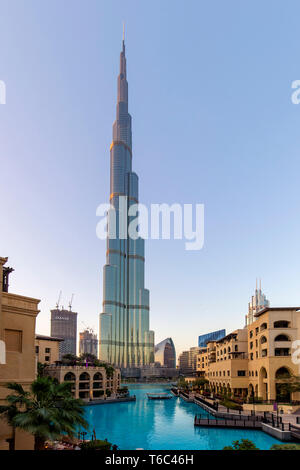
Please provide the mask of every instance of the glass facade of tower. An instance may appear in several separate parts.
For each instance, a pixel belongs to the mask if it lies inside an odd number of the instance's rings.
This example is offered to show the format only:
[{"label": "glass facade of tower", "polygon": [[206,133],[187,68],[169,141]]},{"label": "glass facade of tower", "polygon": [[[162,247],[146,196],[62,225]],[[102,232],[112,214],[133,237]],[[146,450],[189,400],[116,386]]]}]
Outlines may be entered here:
[{"label": "glass facade of tower", "polygon": [[216,341],[221,339],[226,336],[226,330],[224,329],[220,329],[222,330],[219,330],[202,335],[201,334],[198,338],[198,347],[206,347],[208,341]]},{"label": "glass facade of tower", "polygon": [[[120,56],[120,73],[118,77],[118,93],[116,115],[116,119],[113,125],[113,139],[110,149],[110,202],[115,215],[110,211],[108,219],[109,233],[107,240],[106,264],[103,273],[103,311],[100,315],[99,355],[100,359],[122,367],[131,367],[149,364],[154,362],[154,332],[149,330],[149,292],[144,286],[144,240],[139,237],[135,240],[128,237],[128,227],[132,219],[137,217],[126,217],[124,223],[124,213],[128,214],[130,206],[138,203],[138,176],[132,170],[132,144],[131,117],[128,111],[128,86],[126,75],[125,45],[123,40],[123,46]],[[115,236],[110,236],[111,227],[115,225]]]},{"label": "glass facade of tower", "polygon": [[162,366],[165,366],[171,368],[176,368],[176,353],[174,344],[172,338],[166,338],[166,339],[162,341],[155,346],[155,362],[159,362]]}]

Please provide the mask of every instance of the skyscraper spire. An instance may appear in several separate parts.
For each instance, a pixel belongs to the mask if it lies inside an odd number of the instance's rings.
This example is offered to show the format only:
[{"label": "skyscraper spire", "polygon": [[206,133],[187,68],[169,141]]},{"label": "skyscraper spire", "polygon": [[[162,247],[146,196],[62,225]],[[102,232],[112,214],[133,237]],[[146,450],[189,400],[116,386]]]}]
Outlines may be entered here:
[{"label": "skyscraper spire", "polygon": [[[128,237],[128,226],[130,222],[130,217],[125,217],[125,238],[118,232],[114,238],[107,237],[106,263],[103,273],[103,311],[100,315],[100,342],[99,355],[100,359],[122,367],[142,366],[154,362],[154,332],[149,329],[149,292],[144,285],[144,265],[145,261],[144,248],[144,240],[140,238],[132,239]],[[138,175],[132,171],[132,142],[131,117],[128,111],[128,85],[126,75],[125,36],[125,29],[123,25],[123,32],[122,49],[120,55],[120,72],[118,78],[118,91],[116,111],[116,119],[113,125],[113,138],[110,150],[110,202],[115,214],[116,227],[123,227],[124,205],[127,215],[130,205],[138,203]]]}]

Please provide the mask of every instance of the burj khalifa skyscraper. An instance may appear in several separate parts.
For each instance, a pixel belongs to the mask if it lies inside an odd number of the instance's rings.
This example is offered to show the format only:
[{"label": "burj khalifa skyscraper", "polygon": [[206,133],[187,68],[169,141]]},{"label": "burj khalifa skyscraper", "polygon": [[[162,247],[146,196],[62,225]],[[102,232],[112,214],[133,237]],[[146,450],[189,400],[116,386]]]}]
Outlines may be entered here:
[{"label": "burj khalifa skyscraper", "polygon": [[[110,148],[110,203],[115,215],[114,222],[116,229],[116,234],[112,237],[109,230],[107,241],[106,263],[103,273],[103,311],[100,315],[99,353],[100,359],[121,367],[132,367],[150,364],[154,361],[154,332],[149,329],[149,292],[144,286],[144,242],[142,238],[133,239],[128,236],[128,228],[131,218],[126,216],[125,237],[120,235],[119,228],[123,219],[121,212],[121,206],[128,211],[131,205],[138,203],[138,175],[132,171],[132,140],[131,117],[128,111],[128,83],[126,77],[126,64],[124,34],[120,58],[120,72],[118,78],[118,90],[116,114],[116,119],[113,125],[113,139]],[[107,224],[110,225],[110,217]]]}]

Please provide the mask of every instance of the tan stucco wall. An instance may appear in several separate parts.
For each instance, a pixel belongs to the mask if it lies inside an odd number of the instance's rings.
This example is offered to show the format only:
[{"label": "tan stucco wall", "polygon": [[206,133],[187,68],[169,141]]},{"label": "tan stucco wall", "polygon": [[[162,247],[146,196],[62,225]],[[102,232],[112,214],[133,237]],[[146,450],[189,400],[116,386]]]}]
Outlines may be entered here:
[{"label": "tan stucco wall", "polygon": [[[58,341],[36,338],[35,340],[35,344],[39,349],[38,353],[36,353],[36,358],[37,362],[39,362],[43,364],[46,363],[50,363],[48,364],[54,363],[59,360],[59,346],[60,342]],[[50,353],[47,353],[46,350],[48,348],[50,349]],[[50,356],[48,357],[50,357],[49,361],[46,361],[46,357]]]},{"label": "tan stucco wall", "polygon": [[[75,398],[80,398],[80,392],[85,392],[86,396],[85,399],[97,399],[93,395],[93,390],[97,391],[101,390],[105,393],[98,399],[102,399],[106,396],[106,389],[110,390],[111,394],[116,394],[117,390],[120,387],[121,379],[120,369],[115,369],[114,373],[112,378],[107,378],[105,367],[96,367],[74,366],[58,366],[50,365],[45,369],[45,373],[51,376],[56,378],[60,383],[65,381],[65,377],[68,372],[70,372],[75,375],[74,388],[74,394]],[[89,379],[85,382],[88,388],[84,389],[79,389],[80,377],[81,373],[86,373],[89,375]],[[96,373],[100,373],[102,377],[102,386],[99,388],[93,388],[94,376]]]},{"label": "tan stucco wall", "polygon": [[[6,382],[13,381],[21,384],[27,389],[36,376],[35,339],[35,325],[38,308],[39,300],[9,293],[2,292],[2,267],[6,259],[0,258],[0,339],[5,339],[5,330],[12,330],[21,332],[20,351],[13,351],[6,348],[6,364],[0,364],[0,405],[5,404],[5,398],[9,392],[5,386]],[[17,431],[15,438],[16,448],[21,449],[33,449],[33,438],[29,435],[25,435],[22,431]],[[7,444],[5,440],[13,436],[12,431],[2,420],[0,427],[0,448],[7,448]]]}]

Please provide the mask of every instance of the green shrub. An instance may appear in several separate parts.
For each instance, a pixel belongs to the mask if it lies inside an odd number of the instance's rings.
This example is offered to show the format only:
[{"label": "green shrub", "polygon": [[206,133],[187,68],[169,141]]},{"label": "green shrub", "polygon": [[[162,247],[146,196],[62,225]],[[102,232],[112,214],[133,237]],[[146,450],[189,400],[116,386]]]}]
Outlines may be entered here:
[{"label": "green shrub", "polygon": [[111,443],[107,442],[109,441],[101,440],[92,440],[90,441],[86,441],[81,444],[81,450],[110,450],[111,448]]},{"label": "green shrub", "polygon": [[222,449],[225,450],[259,450],[251,440],[245,439],[240,440],[242,441],[237,440],[232,442],[232,446],[226,446]]},{"label": "green shrub", "polygon": [[272,450],[300,450],[300,444],[275,444],[269,449]]},{"label": "green shrub", "polygon": [[227,408],[235,410],[243,410],[243,408],[242,406],[227,399],[223,399],[225,400],[221,401],[221,405],[222,405]]}]

